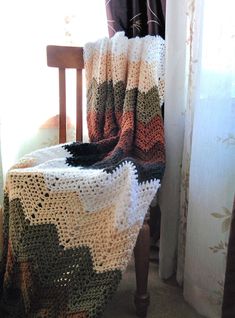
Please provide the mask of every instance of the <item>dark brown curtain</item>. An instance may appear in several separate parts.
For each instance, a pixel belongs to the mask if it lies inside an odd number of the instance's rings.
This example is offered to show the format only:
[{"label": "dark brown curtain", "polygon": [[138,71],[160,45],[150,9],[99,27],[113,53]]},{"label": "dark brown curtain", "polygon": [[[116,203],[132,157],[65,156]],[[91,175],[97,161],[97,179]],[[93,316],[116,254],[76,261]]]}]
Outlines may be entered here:
[{"label": "dark brown curtain", "polygon": [[165,38],[165,12],[166,0],[106,0],[106,9],[108,22],[109,34],[110,37],[114,35],[117,31],[125,31],[126,36],[131,37],[139,36],[141,37],[147,35],[159,35]]},{"label": "dark brown curtain", "polygon": [[233,208],[232,219],[231,223],[229,240],[228,244],[228,248],[227,261],[225,278],[224,291],[223,301],[222,312],[222,318],[234,318],[235,316],[235,197],[234,199],[234,203]]}]

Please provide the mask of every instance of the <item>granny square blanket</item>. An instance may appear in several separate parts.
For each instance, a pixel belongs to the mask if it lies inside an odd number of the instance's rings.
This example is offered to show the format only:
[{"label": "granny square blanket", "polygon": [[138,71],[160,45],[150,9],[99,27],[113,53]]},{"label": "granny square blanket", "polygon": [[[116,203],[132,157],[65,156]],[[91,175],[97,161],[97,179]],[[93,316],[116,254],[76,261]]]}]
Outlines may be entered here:
[{"label": "granny square blanket", "polygon": [[92,318],[101,317],[108,301],[116,290],[129,261],[140,229],[149,206],[159,187],[164,172],[165,162],[164,134],[161,108],[164,98],[164,57],[165,47],[164,40],[158,36],[129,39],[121,32],[110,39],[105,38],[93,43],[86,44],[84,51],[85,68],[87,85],[87,118],[90,143],[68,143],[41,149],[24,156],[17,164],[8,171],[5,188],[3,248],[0,277],[0,317],[23,318],[27,317],[78,318]]}]

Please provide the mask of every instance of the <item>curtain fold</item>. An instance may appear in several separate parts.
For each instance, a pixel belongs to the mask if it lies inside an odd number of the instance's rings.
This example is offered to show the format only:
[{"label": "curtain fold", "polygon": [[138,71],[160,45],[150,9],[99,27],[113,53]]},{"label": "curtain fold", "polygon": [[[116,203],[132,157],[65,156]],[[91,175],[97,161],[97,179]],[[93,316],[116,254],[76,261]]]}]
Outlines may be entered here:
[{"label": "curtain fold", "polygon": [[166,161],[166,170],[161,191],[162,222],[161,228],[160,265],[160,276],[166,278],[175,273],[177,263],[177,280],[182,285],[185,299],[202,315],[209,318],[221,318],[221,308],[224,290],[224,281],[226,262],[227,246],[234,192],[235,168],[235,125],[235,65],[234,61],[235,51],[235,24],[232,15],[234,11],[234,2],[230,0],[226,1],[226,7],[221,7],[219,1],[209,1],[183,0],[176,3],[168,1],[166,11],[166,88],[165,111]]},{"label": "curtain fold", "polygon": [[185,44],[187,36],[187,18],[186,14],[182,15],[182,12],[185,12],[185,5],[184,1],[173,2],[167,3],[166,36],[166,62],[165,85],[165,99],[164,122],[166,145],[166,169],[159,195],[160,205],[162,210],[161,227],[159,275],[162,279],[166,279],[172,276],[176,272],[178,235],[179,221],[180,192],[182,159],[184,136],[186,100],[187,98],[187,88],[186,75],[188,62],[187,53],[187,48]]}]

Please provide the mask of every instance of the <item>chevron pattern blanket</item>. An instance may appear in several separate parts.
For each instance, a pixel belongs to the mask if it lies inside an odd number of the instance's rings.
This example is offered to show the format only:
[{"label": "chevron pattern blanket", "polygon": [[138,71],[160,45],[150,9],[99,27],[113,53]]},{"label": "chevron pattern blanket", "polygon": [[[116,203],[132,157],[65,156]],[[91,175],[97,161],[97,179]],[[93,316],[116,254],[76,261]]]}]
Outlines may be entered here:
[{"label": "chevron pattern blanket", "polygon": [[86,44],[84,52],[87,87],[87,110],[88,126],[91,143],[69,143],[38,150],[22,158],[8,173],[6,181],[4,211],[4,246],[1,265],[1,291],[0,316],[21,318],[30,317],[81,317],[101,317],[107,302],[116,290],[122,275],[131,257],[137,237],[150,203],[159,187],[164,170],[165,159],[163,123],[160,109],[164,96],[164,41],[158,36],[149,36],[142,38],[127,39],[123,33],[117,33],[114,37]]}]

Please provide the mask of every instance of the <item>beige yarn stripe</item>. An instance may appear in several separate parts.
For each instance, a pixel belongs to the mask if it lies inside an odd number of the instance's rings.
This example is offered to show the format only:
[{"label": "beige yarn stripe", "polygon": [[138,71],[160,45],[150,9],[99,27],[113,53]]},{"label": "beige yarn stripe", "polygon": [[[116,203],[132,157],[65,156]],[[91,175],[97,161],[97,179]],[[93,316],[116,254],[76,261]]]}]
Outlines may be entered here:
[{"label": "beige yarn stripe", "polygon": [[[86,63],[86,73],[87,87],[90,87],[93,79],[100,85],[112,79],[114,84],[121,81],[127,82],[126,90],[130,90],[134,88],[138,88],[139,92],[146,93],[152,88],[157,85],[159,90],[159,97],[162,101],[164,97],[164,80],[160,78],[159,80],[157,77],[157,67],[156,63],[150,63],[140,60],[136,62],[128,61],[128,66],[127,65],[127,61],[124,62],[124,56],[115,56],[115,68],[108,64],[106,70],[105,63],[110,60],[108,55],[103,55],[99,60],[98,57],[95,63],[100,63],[100,68],[97,67],[97,65],[93,64],[93,60],[88,60]],[[128,76],[126,80],[126,73]],[[128,67],[128,71],[125,69]]]},{"label": "beige yarn stripe", "polygon": [[[29,220],[31,225],[34,226],[41,224],[53,224],[57,227],[59,242],[66,249],[82,246],[87,246],[90,248],[93,261],[94,269],[97,272],[116,269],[124,270],[130,258],[138,232],[141,226],[140,221],[124,231],[119,231],[114,228],[115,224],[115,207],[105,208],[96,212],[91,213],[87,213],[84,209],[78,194],[74,191],[72,192],[68,191],[64,192],[49,191],[46,186],[43,173],[38,173],[32,177],[30,181],[26,175],[13,176],[15,182],[10,185],[10,201],[18,197],[21,201],[25,216]],[[27,186],[24,185],[26,180]],[[49,193],[48,197],[45,195]]]}]

